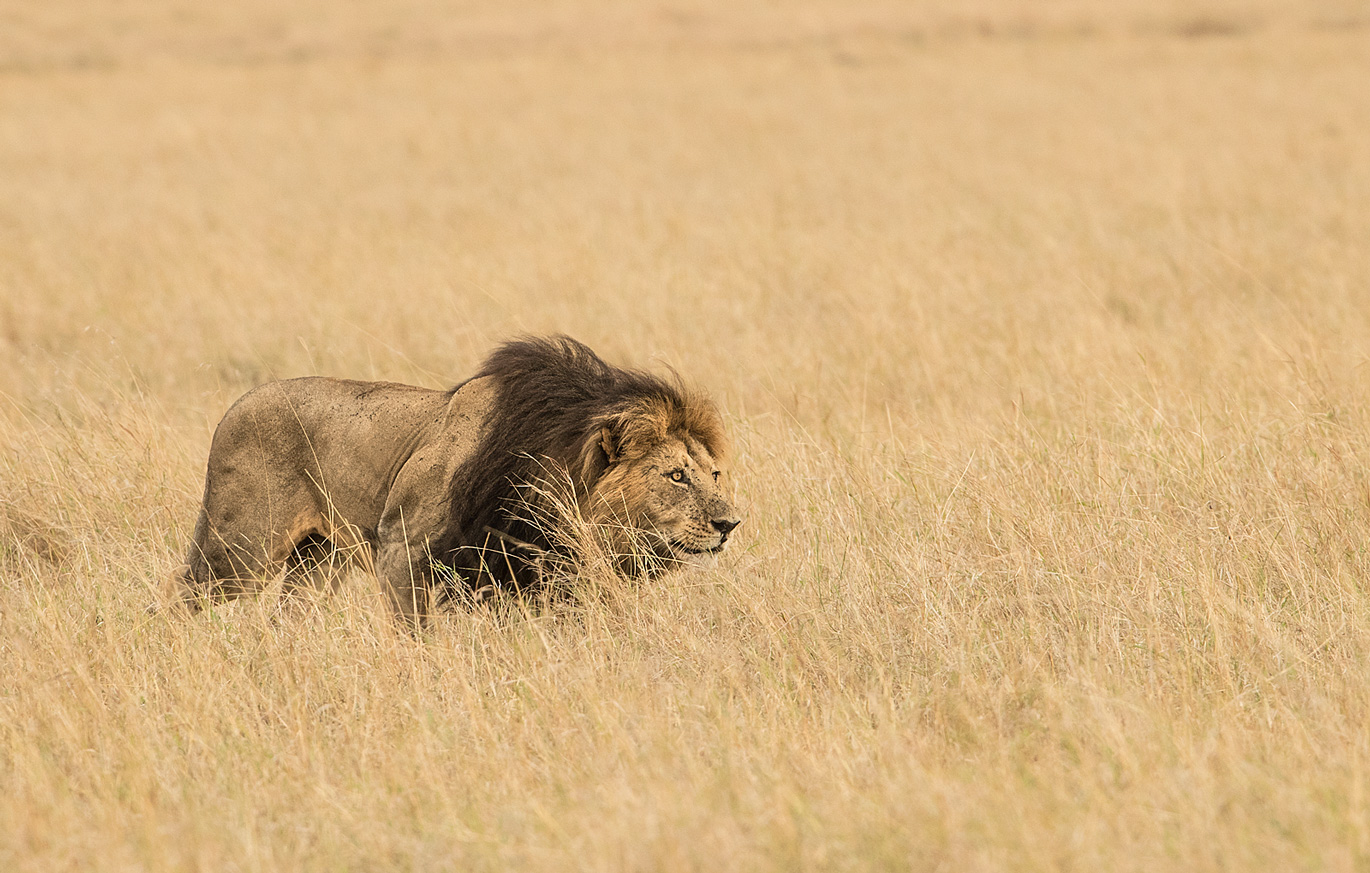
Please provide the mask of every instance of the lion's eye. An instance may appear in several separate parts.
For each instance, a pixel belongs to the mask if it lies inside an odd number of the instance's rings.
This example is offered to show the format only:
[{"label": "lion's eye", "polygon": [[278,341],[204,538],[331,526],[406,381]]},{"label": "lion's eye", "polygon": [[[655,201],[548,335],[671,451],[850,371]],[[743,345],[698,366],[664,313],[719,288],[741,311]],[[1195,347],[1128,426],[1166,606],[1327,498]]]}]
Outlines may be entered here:
[{"label": "lion's eye", "polygon": [[720,476],[720,471],[713,471],[712,476],[714,481],[717,482]]},{"label": "lion's eye", "polygon": [[683,483],[686,478],[684,471],[679,469],[669,473],[669,478],[674,482],[679,483]]}]

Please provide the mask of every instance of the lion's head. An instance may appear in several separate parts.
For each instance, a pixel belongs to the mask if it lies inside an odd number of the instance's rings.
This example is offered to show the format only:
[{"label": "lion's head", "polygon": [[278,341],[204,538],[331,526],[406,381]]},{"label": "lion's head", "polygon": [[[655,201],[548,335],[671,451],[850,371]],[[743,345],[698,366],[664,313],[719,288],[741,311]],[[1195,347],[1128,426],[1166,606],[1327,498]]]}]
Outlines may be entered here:
[{"label": "lion's head", "polygon": [[[565,337],[513,341],[494,351],[475,379],[491,379],[497,394],[476,450],[457,472],[450,487],[454,524],[438,548],[470,584],[497,583],[525,587],[538,584],[547,556],[565,555],[566,531],[556,529],[569,505],[602,536],[621,572],[651,575],[680,564],[704,562],[721,551],[741,517],[724,492],[726,444],[721,416],[710,400],[672,380],[608,365],[585,345]],[[549,500],[559,507],[549,512],[544,504]]]},{"label": "lion's head", "polygon": [[711,402],[696,395],[685,393],[645,398],[607,416],[583,447],[583,465],[589,467],[586,517],[607,534],[608,542],[623,571],[650,572],[678,563],[703,563],[719,553],[742,519],[723,490],[726,451],[721,420]]}]

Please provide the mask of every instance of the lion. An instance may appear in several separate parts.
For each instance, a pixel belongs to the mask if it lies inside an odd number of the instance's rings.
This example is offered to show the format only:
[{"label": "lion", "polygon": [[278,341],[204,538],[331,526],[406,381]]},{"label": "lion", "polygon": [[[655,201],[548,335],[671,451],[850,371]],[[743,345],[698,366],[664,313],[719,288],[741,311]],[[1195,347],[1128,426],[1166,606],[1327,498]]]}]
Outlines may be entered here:
[{"label": "lion", "polygon": [[722,420],[713,402],[673,380],[608,365],[580,341],[558,336],[512,340],[493,351],[475,376],[446,391],[392,383],[309,377],[267,383],[250,391],[232,405],[215,430],[208,459],[203,500],[185,562],[176,572],[180,601],[192,609],[258,591],[284,570],[287,589],[307,583],[321,565],[344,560],[373,568],[397,617],[414,628],[423,626],[436,597],[461,591],[512,590],[523,594],[545,585],[549,567],[575,568],[573,519],[599,532],[616,569],[625,576],[653,578],[674,567],[707,561],[722,551],[742,519],[724,490],[727,446]]}]

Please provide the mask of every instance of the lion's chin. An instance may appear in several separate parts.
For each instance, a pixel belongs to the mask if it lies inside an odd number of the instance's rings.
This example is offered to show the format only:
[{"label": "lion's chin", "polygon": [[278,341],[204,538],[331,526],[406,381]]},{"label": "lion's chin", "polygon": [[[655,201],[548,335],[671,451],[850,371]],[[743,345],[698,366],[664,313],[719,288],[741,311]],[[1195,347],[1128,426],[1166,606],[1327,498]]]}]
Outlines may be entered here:
[{"label": "lion's chin", "polygon": [[725,544],[723,541],[714,546],[707,548],[696,548],[674,542],[670,544],[674,559],[682,563],[694,566],[703,567],[711,566],[715,563]]},{"label": "lion's chin", "polygon": [[659,532],[639,529],[627,543],[621,541],[614,544],[620,570],[627,575],[647,574],[652,575],[686,567],[709,567],[714,565],[726,542],[720,541],[710,544],[686,543]]}]

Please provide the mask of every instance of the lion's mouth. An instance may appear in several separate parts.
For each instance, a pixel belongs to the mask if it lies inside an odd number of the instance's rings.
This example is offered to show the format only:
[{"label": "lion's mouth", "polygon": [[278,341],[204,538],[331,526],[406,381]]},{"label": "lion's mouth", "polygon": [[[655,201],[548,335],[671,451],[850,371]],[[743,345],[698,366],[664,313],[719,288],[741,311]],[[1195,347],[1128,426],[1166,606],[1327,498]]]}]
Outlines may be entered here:
[{"label": "lion's mouth", "polygon": [[711,555],[715,555],[721,552],[726,544],[726,540],[721,540],[718,544],[712,547],[703,549],[693,548],[680,543],[672,543],[673,548],[687,554],[696,556]]}]

